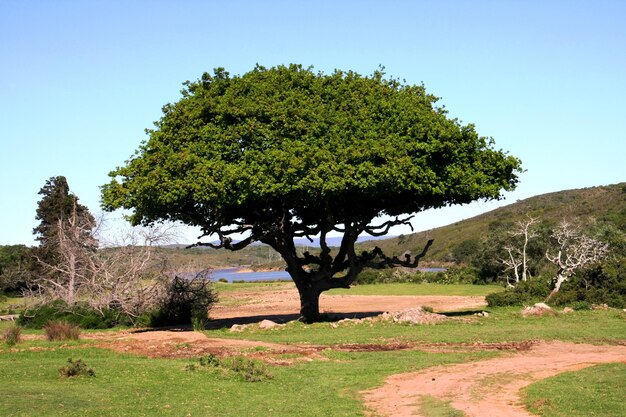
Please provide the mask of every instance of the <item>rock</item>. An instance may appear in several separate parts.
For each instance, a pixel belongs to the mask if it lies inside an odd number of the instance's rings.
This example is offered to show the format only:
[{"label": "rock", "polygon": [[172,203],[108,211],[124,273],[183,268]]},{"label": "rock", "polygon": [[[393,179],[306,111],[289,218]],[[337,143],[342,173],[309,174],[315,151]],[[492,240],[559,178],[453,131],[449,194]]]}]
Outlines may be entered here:
[{"label": "rock", "polygon": [[482,312],[475,313],[475,315],[483,317],[489,317],[489,313],[485,311],[480,311]]},{"label": "rock", "polygon": [[231,326],[230,331],[231,332],[242,332],[245,330],[246,326],[247,325],[243,325],[235,324]]},{"label": "rock", "polygon": [[533,306],[524,308],[521,313],[524,316],[530,316],[528,315],[536,316],[540,316],[549,314],[550,315],[554,315],[556,314],[551,307],[544,303],[537,303]]},{"label": "rock", "polygon": [[264,329],[262,330],[269,329],[273,328],[277,326],[278,326],[278,324],[270,320],[264,319],[259,324],[259,329]]},{"label": "rock", "polygon": [[425,311],[422,307],[416,307],[391,314],[387,313],[382,315],[381,317],[389,317],[385,320],[391,320],[396,323],[425,324],[432,324],[440,322],[447,319],[446,316]]},{"label": "rock", "polygon": [[338,328],[338,324],[334,322],[332,323],[330,323],[330,327],[334,329]]},{"label": "rock", "polygon": [[569,313],[574,312],[574,309],[570,307],[566,307],[563,309],[563,313]]},{"label": "rock", "polygon": [[608,310],[609,308],[607,304],[593,304],[591,308],[593,309],[591,310]]}]

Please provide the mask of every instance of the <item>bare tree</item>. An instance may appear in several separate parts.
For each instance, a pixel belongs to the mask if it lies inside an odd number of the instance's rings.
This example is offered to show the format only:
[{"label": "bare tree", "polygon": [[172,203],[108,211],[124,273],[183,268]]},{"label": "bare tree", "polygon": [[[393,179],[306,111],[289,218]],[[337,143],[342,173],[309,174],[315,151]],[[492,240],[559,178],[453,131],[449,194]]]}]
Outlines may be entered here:
[{"label": "bare tree", "polygon": [[94,264],[98,243],[92,233],[95,223],[92,216],[82,216],[78,213],[76,201],[74,199],[72,210],[67,218],[61,217],[57,219],[56,232],[47,245],[53,249],[55,255],[46,259],[36,256],[37,261],[42,267],[43,273],[35,278],[33,290],[39,294],[51,299],[60,299],[71,305],[76,302],[78,293],[82,286],[92,278]]},{"label": "bare tree", "polygon": [[593,264],[599,261],[608,254],[609,245],[586,235],[581,232],[580,227],[564,220],[560,224],[554,231],[552,235],[558,246],[558,252],[553,256],[546,250],[546,258],[558,267],[555,279],[554,287],[548,298],[549,299],[555,295],[560,289],[561,285],[579,270],[585,267]]},{"label": "bare tree", "polygon": [[99,251],[95,261],[92,265],[93,271],[91,279],[86,285],[90,295],[87,301],[91,308],[101,312],[112,308],[127,316],[132,320],[151,308],[159,304],[163,298],[168,279],[165,273],[167,260],[158,250],[156,246],[171,242],[175,236],[175,230],[174,226],[158,225],[148,228],[133,228],[124,232],[113,240],[106,243],[107,247]]},{"label": "bare tree", "polygon": [[[518,237],[522,237],[523,241],[520,247],[513,244],[509,244],[503,247],[508,256],[504,258],[499,259],[502,264],[506,267],[505,271],[512,270],[514,275],[516,285],[521,281],[525,282],[530,276],[528,265],[528,259],[527,252],[529,241],[538,235],[532,227],[539,222],[537,219],[527,215],[527,219],[516,222],[516,228],[508,233],[512,238]],[[507,283],[511,286],[511,281],[507,276]]]}]

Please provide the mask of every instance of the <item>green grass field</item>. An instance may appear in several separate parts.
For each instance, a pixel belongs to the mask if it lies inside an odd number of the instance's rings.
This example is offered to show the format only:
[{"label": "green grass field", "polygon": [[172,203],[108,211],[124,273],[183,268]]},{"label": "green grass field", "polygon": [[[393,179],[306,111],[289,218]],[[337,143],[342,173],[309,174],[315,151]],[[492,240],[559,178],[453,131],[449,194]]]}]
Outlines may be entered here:
[{"label": "green grass field", "polygon": [[[496,352],[460,353],[428,353],[419,351],[345,352],[332,350],[332,345],[340,343],[386,343],[392,341],[407,341],[441,343],[503,342],[533,340],[559,340],[592,343],[623,343],[626,338],[626,313],[620,310],[582,311],[554,316],[522,318],[519,308],[493,308],[488,318],[468,315],[441,324],[413,326],[389,323],[340,324],[334,329],[330,323],[304,324],[295,321],[282,328],[260,330],[254,325],[242,333],[232,333],[225,329],[206,331],[208,336],[286,343],[305,343],[329,345],[330,349],[320,352],[327,359],[301,362],[288,366],[268,366],[273,379],[254,383],[246,382],[237,377],[203,369],[192,371],[184,370],[191,360],[171,359],[155,359],[121,354],[93,347],[90,341],[69,342],[25,341],[10,348],[0,341],[0,416],[278,416],[363,416],[365,410],[358,392],[380,385],[388,375],[444,364],[484,359],[501,353]],[[530,385],[524,399],[532,411],[544,417],[612,416],[626,415],[623,400],[626,366],[610,364],[561,375]],[[444,285],[387,284],[354,287],[349,293],[415,295],[479,295],[499,288]],[[69,358],[81,359],[96,372],[96,377],[61,378],[58,371]],[[433,398],[422,398],[418,408],[427,417],[463,415],[446,403]],[[277,289],[288,284],[222,284],[217,286],[220,292]],[[1,323],[0,332],[10,324]]]},{"label": "green grass field", "polygon": [[327,293],[334,295],[397,295],[395,296],[405,295],[424,296],[422,295],[445,296],[485,296],[492,293],[505,290],[502,286],[496,285],[482,285],[460,284],[448,285],[444,284],[424,283],[419,284],[409,283],[390,283],[386,284],[358,285],[348,289],[337,289],[331,290]]},{"label": "green grass field", "polygon": [[582,311],[554,316],[532,317],[521,317],[520,308],[493,308],[489,317],[464,316],[459,320],[452,320],[435,325],[406,325],[390,323],[382,323],[371,325],[369,323],[340,325],[333,329],[329,323],[304,324],[297,322],[291,322],[284,327],[267,330],[259,330],[253,326],[241,333],[232,333],[227,329],[207,331],[208,336],[240,338],[282,343],[304,343],[325,344],[348,343],[378,343],[391,340],[412,341],[435,343],[459,343],[521,341],[532,340],[560,340],[576,342],[597,343],[613,342],[626,340],[626,313],[619,310],[599,311]]},{"label": "green grass field", "polygon": [[524,401],[530,411],[544,417],[623,417],[626,413],[626,364],[620,363],[596,365],[595,366],[574,372],[567,372],[535,383],[524,389]]},{"label": "green grass field", "polygon": [[[185,366],[190,360],[150,359],[113,353],[105,350],[90,348],[80,349],[67,347],[48,351],[3,353],[0,360],[0,416],[225,416],[300,416],[305,417],[342,416],[362,416],[364,410],[357,394],[361,390],[380,384],[386,375],[420,369],[429,366],[484,358],[491,354],[430,354],[414,351],[375,353],[355,353],[327,352],[328,361],[317,361],[290,366],[269,367],[274,379],[253,383],[207,371],[186,371]],[[68,357],[80,358],[95,371],[96,377],[60,378],[57,370],[64,365]]]}]

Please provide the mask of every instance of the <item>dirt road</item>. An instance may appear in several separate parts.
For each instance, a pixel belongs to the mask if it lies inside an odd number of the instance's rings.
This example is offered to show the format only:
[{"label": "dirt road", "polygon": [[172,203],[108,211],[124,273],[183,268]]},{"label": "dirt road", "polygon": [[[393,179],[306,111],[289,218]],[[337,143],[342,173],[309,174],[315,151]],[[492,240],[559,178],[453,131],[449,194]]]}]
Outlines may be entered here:
[{"label": "dirt road", "polygon": [[467,417],[529,417],[533,416],[520,405],[519,392],[522,388],[538,380],[550,377],[563,372],[577,370],[600,363],[617,362],[626,362],[626,346],[600,346],[559,342],[542,342],[535,345],[528,350],[483,361],[431,368],[418,372],[395,375],[388,378],[384,386],[363,393],[366,405],[376,416],[411,417],[420,416],[417,404],[422,396],[429,395],[445,401],[451,401],[451,406],[464,412]]}]

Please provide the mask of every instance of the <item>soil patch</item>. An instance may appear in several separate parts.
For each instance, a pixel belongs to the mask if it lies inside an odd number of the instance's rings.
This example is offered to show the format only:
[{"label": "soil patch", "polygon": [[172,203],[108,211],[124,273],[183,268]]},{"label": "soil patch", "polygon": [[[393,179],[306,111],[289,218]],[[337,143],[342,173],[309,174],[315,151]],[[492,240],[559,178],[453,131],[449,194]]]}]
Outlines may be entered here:
[{"label": "soil patch", "polygon": [[[279,323],[297,319],[300,307],[299,296],[295,286],[282,286],[272,292],[266,289],[243,291],[222,294],[220,302],[212,308],[210,315],[213,322],[209,325],[213,328],[229,327],[233,324],[247,324],[257,322],[266,319]],[[321,294],[320,299],[320,312],[338,317],[351,318],[361,318],[374,316],[387,312],[392,313],[422,306],[429,306],[435,311],[446,311],[478,309],[486,306],[485,298],[481,296],[373,296],[351,295],[335,295]]]}]

